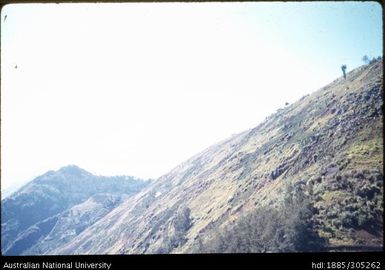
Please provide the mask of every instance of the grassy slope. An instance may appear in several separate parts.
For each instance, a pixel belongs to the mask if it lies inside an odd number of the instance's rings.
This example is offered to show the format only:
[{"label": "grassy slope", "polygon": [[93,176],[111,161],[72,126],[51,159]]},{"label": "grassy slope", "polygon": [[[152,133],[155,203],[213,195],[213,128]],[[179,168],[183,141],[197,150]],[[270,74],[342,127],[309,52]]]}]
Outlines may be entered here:
[{"label": "grassy slope", "polygon": [[[199,239],[206,239],[215,231],[262,205],[279,203],[284,196],[285,185],[301,181],[306,187],[307,193],[317,210],[314,217],[319,235],[325,237],[330,245],[382,245],[383,149],[382,128],[382,61],[371,65],[361,67],[349,73],[346,80],[340,78],[325,87],[278,111],[255,128],[236,135],[213,146],[196,155],[153,183],[144,190],[124,203],[85,231],[66,246],[56,249],[51,253],[74,254],[128,253],[189,252]],[[191,209],[191,225],[183,231],[185,239],[177,246],[164,250],[166,242],[177,234],[173,225],[183,207]]]}]

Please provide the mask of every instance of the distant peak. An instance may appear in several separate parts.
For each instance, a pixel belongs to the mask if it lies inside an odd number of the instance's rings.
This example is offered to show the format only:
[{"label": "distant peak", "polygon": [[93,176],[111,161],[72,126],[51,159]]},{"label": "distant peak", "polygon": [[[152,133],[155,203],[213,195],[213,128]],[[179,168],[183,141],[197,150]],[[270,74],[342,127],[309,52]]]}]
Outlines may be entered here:
[{"label": "distant peak", "polygon": [[75,165],[71,165],[73,164],[69,165],[63,167],[58,170],[58,172],[67,173],[72,173],[70,174],[77,173],[88,173],[88,174],[90,173],[85,170]]}]

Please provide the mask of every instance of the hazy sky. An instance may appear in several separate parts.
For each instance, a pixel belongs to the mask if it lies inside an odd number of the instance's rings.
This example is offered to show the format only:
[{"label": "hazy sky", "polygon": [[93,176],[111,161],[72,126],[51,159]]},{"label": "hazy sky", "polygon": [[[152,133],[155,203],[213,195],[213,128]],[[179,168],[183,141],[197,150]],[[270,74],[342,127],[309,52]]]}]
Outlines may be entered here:
[{"label": "hazy sky", "polygon": [[322,87],[341,75],[340,65],[346,64],[349,70],[362,64],[361,57],[366,54],[372,57],[382,55],[382,31],[381,6],[374,2],[318,2],[312,3],[188,3],[66,4],[17,4],[4,6],[1,13],[1,172],[2,189],[67,164],[75,164],[93,173],[107,175],[126,174],[146,178],[157,178],[188,158],[216,142],[255,126],[280,107]]}]

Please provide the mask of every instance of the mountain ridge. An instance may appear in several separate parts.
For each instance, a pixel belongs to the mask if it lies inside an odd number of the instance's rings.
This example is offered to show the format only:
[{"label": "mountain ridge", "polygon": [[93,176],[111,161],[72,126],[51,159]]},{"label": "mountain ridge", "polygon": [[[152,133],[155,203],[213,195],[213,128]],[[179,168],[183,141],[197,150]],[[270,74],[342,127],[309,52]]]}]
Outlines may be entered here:
[{"label": "mountain ridge", "polygon": [[78,205],[90,198],[99,194],[110,194],[110,196],[120,196],[122,201],[126,196],[134,194],[150,183],[131,176],[115,176],[111,177],[99,176],[94,175],[79,167],[74,165],[69,165],[61,168],[56,171],[49,171],[37,177],[22,187],[16,192],[2,201],[2,253],[18,255],[23,252],[40,239],[45,233],[49,233],[48,229],[40,229],[40,225],[46,224],[47,219],[52,220],[56,223],[58,217],[60,217],[60,213]]},{"label": "mountain ridge", "polygon": [[[103,203],[95,198],[67,207],[67,211],[52,217],[62,230],[50,229],[42,235],[39,245],[32,245],[22,251],[29,255],[48,254],[120,254],[167,253],[280,252],[315,251],[323,248],[338,249],[342,247],[347,250],[360,246],[383,248],[383,65],[382,60],[357,68],[320,89],[277,111],[255,127],[225,139],[203,150],[180,164],[170,171],[119,202],[116,207],[110,208]],[[81,220],[88,212],[96,218],[82,229],[81,223],[71,220]],[[29,232],[48,226],[52,220],[45,219]],[[69,235],[68,239],[60,243],[54,240],[61,235]],[[72,209],[83,209],[80,213]],[[67,216],[73,217],[65,222]]]},{"label": "mountain ridge", "polygon": [[[282,204],[285,186],[300,183],[314,206],[313,218],[317,234],[325,239],[330,246],[365,244],[382,245],[381,230],[382,202],[383,162],[382,117],[383,113],[382,60],[373,64],[360,67],[348,73],[346,79],[339,78],[326,86],[277,111],[256,127],[229,138],[204,150],[181,164],[115,209],[75,238],[72,242],[52,252],[60,254],[91,254],[188,253],[193,251],[196,244],[214,238],[215,231],[221,230],[257,208]],[[181,219],[191,220],[190,224],[179,230],[174,225]],[[370,229],[368,223],[376,224],[380,222],[375,228]],[[188,218],[181,214],[189,212]],[[364,205],[367,200],[371,206]],[[365,231],[365,237],[359,231]]]}]

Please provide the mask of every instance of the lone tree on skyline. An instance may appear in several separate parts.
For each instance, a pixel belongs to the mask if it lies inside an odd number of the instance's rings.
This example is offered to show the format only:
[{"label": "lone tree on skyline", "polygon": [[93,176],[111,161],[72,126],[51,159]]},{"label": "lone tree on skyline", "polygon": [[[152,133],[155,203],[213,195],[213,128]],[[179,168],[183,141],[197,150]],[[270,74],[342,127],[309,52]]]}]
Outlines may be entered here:
[{"label": "lone tree on skyline", "polygon": [[362,58],[362,60],[365,64],[369,64],[370,62],[370,60],[368,56],[366,55],[365,54]]},{"label": "lone tree on skyline", "polygon": [[346,65],[342,65],[341,67],[343,74],[345,80],[346,78],[346,70],[347,66]]}]

